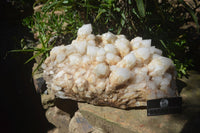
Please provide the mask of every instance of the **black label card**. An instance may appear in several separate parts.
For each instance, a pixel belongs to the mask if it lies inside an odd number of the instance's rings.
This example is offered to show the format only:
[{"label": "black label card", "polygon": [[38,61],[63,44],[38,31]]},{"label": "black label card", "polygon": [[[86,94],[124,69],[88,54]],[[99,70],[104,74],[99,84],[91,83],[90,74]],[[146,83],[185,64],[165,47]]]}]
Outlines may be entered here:
[{"label": "black label card", "polygon": [[170,114],[181,113],[182,103],[182,98],[180,97],[173,97],[171,98],[164,98],[158,99],[148,100],[147,103],[147,116],[152,116],[159,115]]}]

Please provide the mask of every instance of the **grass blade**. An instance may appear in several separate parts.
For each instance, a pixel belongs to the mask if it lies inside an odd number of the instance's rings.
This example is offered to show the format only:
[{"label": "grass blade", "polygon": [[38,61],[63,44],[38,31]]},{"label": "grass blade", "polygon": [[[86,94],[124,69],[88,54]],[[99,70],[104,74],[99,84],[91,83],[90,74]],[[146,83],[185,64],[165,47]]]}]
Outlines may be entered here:
[{"label": "grass blade", "polygon": [[8,52],[31,52],[44,50],[41,48],[30,47],[29,49],[24,49],[12,50]]},{"label": "grass blade", "polygon": [[137,7],[140,15],[141,17],[145,17],[145,8],[143,0],[135,0],[136,2]]},{"label": "grass blade", "polygon": [[36,68],[33,70],[32,75],[34,75],[34,74],[41,66],[45,59],[43,57],[42,59]]},{"label": "grass blade", "polygon": [[37,52],[37,53],[27,60],[24,64],[26,64],[32,60],[34,59],[41,54],[41,52]]},{"label": "grass blade", "polygon": [[107,10],[104,9],[100,10],[100,11],[97,15],[94,21],[95,22],[100,18],[101,14],[105,13],[106,11]]},{"label": "grass blade", "polygon": [[200,26],[199,28],[198,18],[195,14],[193,10],[184,2],[186,1],[180,0],[178,1],[183,4],[188,12],[189,12],[192,17],[192,18],[194,21],[197,27],[197,32],[199,32],[199,30]]},{"label": "grass blade", "polygon": [[36,50],[32,49],[20,49],[18,50],[12,50],[8,52],[32,52]]}]

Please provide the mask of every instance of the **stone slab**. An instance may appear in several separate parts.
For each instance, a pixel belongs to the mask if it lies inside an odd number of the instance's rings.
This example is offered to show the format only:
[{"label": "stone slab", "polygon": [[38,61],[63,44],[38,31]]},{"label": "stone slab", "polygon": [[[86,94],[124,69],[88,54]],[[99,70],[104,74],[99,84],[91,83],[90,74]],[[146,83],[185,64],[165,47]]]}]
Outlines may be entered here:
[{"label": "stone slab", "polygon": [[55,106],[53,107],[48,108],[48,109],[45,114],[48,121],[54,125],[58,128],[55,132],[59,131],[59,133],[68,133],[68,129],[70,120],[71,120],[70,116],[71,115],[61,110]]},{"label": "stone slab", "polygon": [[183,78],[181,79],[183,88],[181,91],[180,95],[182,96],[184,100],[184,104],[188,106],[200,106],[200,73],[199,73],[195,71],[192,71],[188,74],[190,74],[190,76],[187,80],[187,78]]},{"label": "stone slab", "polygon": [[76,112],[75,115],[71,120],[69,124],[69,133],[81,133],[92,132],[92,125],[89,124],[87,120],[88,119],[86,119],[82,116],[80,112]]},{"label": "stone slab", "polygon": [[197,125],[200,123],[200,75],[197,73],[191,73],[190,79],[181,79],[184,84],[183,88],[180,94],[183,99],[183,106],[181,114],[175,114],[155,116],[147,116],[147,112],[146,109],[138,109],[124,110],[110,107],[102,106],[95,106],[90,104],[84,103],[78,103],[79,110],[82,114],[92,125],[97,126],[101,128],[107,132],[122,133],[120,132],[127,133],[133,133],[131,132],[138,133],[181,133],[194,132],[192,133],[200,132],[200,126]]},{"label": "stone slab", "polygon": [[[144,133],[144,132],[153,133],[166,133],[171,132],[171,133],[175,132],[177,133],[181,131],[184,125],[187,121],[186,119],[178,119],[182,117],[181,115],[172,115],[152,116],[148,117],[145,109],[139,110],[141,109],[124,110],[108,107],[104,107],[94,106],[89,104],[83,103],[79,103],[79,108],[84,117],[88,119],[90,123],[96,123],[95,121],[98,121],[98,119],[101,119],[102,123],[97,123],[102,128],[101,126],[108,126],[113,125],[112,128],[113,130],[117,129],[114,127],[121,127],[121,130],[127,130],[127,132]],[[104,121],[108,121],[107,122],[109,125],[104,125]],[[118,129],[117,131],[112,131],[115,132],[122,132]]]},{"label": "stone slab", "polygon": [[88,121],[89,120],[85,119],[79,111],[77,111],[74,116],[71,120],[69,126],[69,133],[105,133],[101,130],[103,129],[96,128],[91,125]]}]

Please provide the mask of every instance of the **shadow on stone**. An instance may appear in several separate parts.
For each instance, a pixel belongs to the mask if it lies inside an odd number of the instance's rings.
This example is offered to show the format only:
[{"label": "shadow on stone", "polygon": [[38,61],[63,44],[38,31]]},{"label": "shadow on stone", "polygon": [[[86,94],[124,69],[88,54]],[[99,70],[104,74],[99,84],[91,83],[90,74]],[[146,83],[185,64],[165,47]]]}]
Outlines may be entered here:
[{"label": "shadow on stone", "polygon": [[183,128],[181,132],[182,133],[199,133],[200,131],[200,125],[199,127],[200,119],[200,111],[199,114],[197,114],[188,120],[188,121]]},{"label": "shadow on stone", "polygon": [[178,79],[177,78],[176,82],[178,90],[178,94],[180,94],[183,88],[187,86],[188,85],[184,82]]},{"label": "shadow on stone", "polygon": [[180,96],[183,98],[182,113],[177,115],[174,115],[174,119],[176,120],[180,120],[185,121],[186,119],[186,123],[183,126],[181,133],[199,133],[200,131],[200,125],[199,127],[200,119],[200,106],[199,102],[200,98],[200,81],[199,83],[200,76],[199,72],[195,71],[192,71],[188,74],[190,74],[190,77],[188,78],[183,78],[179,80],[177,80],[177,88],[178,86]]},{"label": "shadow on stone", "polygon": [[55,106],[56,106],[61,110],[71,115],[69,116],[72,118],[73,117],[75,112],[78,110],[78,106],[77,102],[69,99],[62,99],[56,98],[55,100],[55,104],[54,102]]},{"label": "shadow on stone", "polygon": [[125,109],[128,110],[134,110],[132,109],[137,110],[143,110],[148,108],[145,106],[141,106],[139,107],[134,107]]},{"label": "shadow on stone", "polygon": [[44,93],[45,89],[46,91],[47,89],[44,78],[42,77],[38,77],[40,78],[35,78],[37,79],[33,78],[33,82],[37,93]]},{"label": "shadow on stone", "polygon": [[194,105],[190,104],[192,105],[187,105],[183,106],[183,110],[182,114],[185,118],[186,116],[187,121],[182,130],[181,133],[199,133],[200,131],[200,125],[199,127],[200,119],[200,105]]}]

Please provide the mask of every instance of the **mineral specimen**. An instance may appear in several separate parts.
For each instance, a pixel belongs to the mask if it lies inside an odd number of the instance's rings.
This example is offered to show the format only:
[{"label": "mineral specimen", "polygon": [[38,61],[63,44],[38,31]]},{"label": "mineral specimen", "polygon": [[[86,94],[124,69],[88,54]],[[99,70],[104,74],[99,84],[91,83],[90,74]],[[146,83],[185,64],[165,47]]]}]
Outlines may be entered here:
[{"label": "mineral specimen", "polygon": [[71,99],[79,101],[84,101],[96,105],[106,105],[121,108],[125,108],[142,106],[146,106],[146,100],[152,99],[177,96],[175,80],[176,76],[176,71],[171,59],[162,56],[162,51],[151,45],[151,40],[144,40],[140,37],[136,37],[130,41],[123,35],[115,35],[110,32],[105,33],[101,35],[96,35],[92,34],[92,29],[91,24],[85,24],[78,31],[77,38],[69,45],[64,46],[64,45],[55,47],[51,50],[50,55],[45,61],[42,66],[44,70],[43,75],[46,82],[47,86],[57,97],[62,98]]}]

